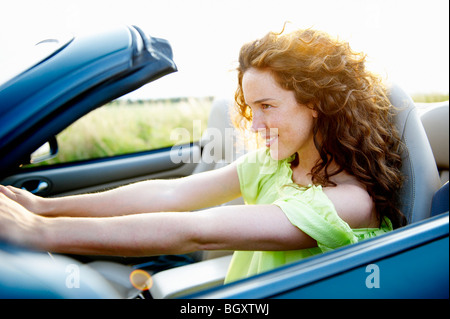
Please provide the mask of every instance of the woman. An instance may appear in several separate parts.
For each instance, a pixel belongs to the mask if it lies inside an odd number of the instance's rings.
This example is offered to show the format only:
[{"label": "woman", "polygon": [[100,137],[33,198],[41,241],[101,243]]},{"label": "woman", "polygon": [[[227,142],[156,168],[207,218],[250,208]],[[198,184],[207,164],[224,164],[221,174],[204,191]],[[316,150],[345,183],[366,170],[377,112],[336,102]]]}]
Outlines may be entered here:
[{"label": "woman", "polygon": [[[21,245],[28,245],[54,252],[132,256],[185,253],[198,250],[236,250],[226,280],[228,282],[266,271],[293,261],[384,233],[404,224],[404,217],[395,207],[396,194],[401,184],[399,142],[391,117],[391,106],[381,81],[364,68],[365,55],[353,52],[346,43],[340,42],[321,32],[310,30],[301,30],[288,34],[270,33],[261,39],[244,45],[240,52],[236,98],[238,114],[236,122],[239,127],[257,132],[265,142],[265,147],[246,155],[224,168],[175,180],[154,180],[137,183],[101,193],[49,199],[34,196],[24,191],[10,187],[0,187],[0,237]],[[214,207],[242,195],[247,205]]]}]

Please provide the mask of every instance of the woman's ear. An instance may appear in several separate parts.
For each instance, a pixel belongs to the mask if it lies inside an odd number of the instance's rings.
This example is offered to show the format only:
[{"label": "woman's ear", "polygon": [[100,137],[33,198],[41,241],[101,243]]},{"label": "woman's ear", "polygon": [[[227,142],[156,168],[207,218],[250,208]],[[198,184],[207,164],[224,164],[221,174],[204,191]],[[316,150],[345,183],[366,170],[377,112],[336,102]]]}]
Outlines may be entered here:
[{"label": "woman's ear", "polygon": [[310,102],[307,104],[308,108],[310,108],[312,110],[312,114],[314,118],[318,118],[319,112],[317,111],[316,104],[315,102]]}]

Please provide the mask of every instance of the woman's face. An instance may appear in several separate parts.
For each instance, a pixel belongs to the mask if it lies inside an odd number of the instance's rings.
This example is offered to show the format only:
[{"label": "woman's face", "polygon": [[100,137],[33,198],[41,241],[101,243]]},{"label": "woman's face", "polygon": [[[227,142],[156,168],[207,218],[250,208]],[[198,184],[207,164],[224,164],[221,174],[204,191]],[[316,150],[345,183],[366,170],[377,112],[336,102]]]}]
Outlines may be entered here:
[{"label": "woman's face", "polygon": [[297,102],[293,91],[289,91],[282,88],[278,85],[274,77],[270,71],[262,70],[251,68],[244,73],[242,83],[242,88],[246,104],[252,109],[252,130],[259,133],[262,138],[266,141],[266,146],[270,148],[270,153],[272,158],[278,160],[285,159],[298,152],[300,160],[307,154],[311,154],[311,151],[316,151],[313,140],[313,126],[314,118],[318,116],[316,111],[304,105]]}]

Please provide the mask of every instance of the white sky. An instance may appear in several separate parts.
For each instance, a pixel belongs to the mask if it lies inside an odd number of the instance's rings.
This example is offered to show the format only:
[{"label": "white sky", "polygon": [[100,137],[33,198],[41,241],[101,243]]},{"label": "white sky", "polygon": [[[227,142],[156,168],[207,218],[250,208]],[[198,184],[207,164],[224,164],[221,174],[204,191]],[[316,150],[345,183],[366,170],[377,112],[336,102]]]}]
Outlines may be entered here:
[{"label": "white sky", "polygon": [[[371,68],[401,85],[410,93],[449,93],[449,0],[158,0],[22,0],[4,1],[0,3],[0,75],[16,64],[21,52],[32,44],[60,33],[75,33],[114,24],[135,24],[151,35],[168,39],[173,47],[175,60],[179,71],[143,88],[132,96],[138,98],[151,98],[181,96],[205,96],[230,94],[235,86],[235,73],[230,71],[235,67],[238,53],[242,44],[264,35],[268,31],[281,29],[285,21],[290,21],[296,26],[318,28],[349,41],[351,46],[368,54],[371,61]],[[11,61],[5,62],[8,55],[15,58]]]}]

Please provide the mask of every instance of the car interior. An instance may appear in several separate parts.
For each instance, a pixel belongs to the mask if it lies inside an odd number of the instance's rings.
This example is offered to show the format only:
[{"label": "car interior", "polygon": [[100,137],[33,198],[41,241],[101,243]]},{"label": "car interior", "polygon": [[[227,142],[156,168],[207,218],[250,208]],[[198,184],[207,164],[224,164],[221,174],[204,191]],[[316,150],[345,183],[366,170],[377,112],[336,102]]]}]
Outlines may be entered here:
[{"label": "car interior", "polygon": [[[392,85],[390,92],[391,101],[398,111],[396,119],[398,129],[406,146],[406,151],[403,155],[403,172],[407,178],[401,196],[401,208],[408,220],[408,224],[412,224],[447,211],[448,210],[449,130],[448,110],[449,106],[448,102],[436,103],[429,105],[416,105],[408,95],[397,85]],[[180,297],[222,284],[230,261],[232,251],[205,251],[193,253],[194,263],[161,271],[152,275],[152,285],[149,290],[151,297],[155,299]],[[201,148],[212,141],[223,149],[222,155],[231,154],[225,151],[225,147],[234,147],[233,155],[238,157],[244,148],[237,146],[234,139],[232,145],[225,145],[225,140],[212,140],[210,130],[219,129],[223,132],[232,128],[229,115],[231,101],[224,99],[214,101],[209,118],[208,126],[199,144]],[[126,297],[130,297],[137,293],[127,279],[132,267],[106,262],[92,262],[87,265],[101,273]],[[217,153],[202,152],[203,160],[195,169],[193,173],[211,169],[230,163],[234,159],[223,156],[217,159]],[[239,199],[226,205],[241,204],[243,199]]]},{"label": "car interior", "polygon": [[[8,268],[5,274],[17,273],[17,269],[25,269],[49,288],[45,296],[37,285],[35,295],[29,281],[22,283],[10,282],[11,287],[23,286],[22,290],[12,290],[18,293],[26,292],[29,296],[75,298],[142,298],[167,299],[188,296],[192,294],[222,285],[232,255],[232,251],[207,251],[193,252],[187,256],[188,262],[180,262],[176,255],[172,260],[173,268],[151,273],[152,284],[149,290],[144,293],[136,287],[130,279],[130,274],[137,269],[145,269],[145,263],[118,262],[112,258],[88,260],[80,263],[83,280],[91,290],[86,295],[86,290],[69,290],[50,285],[46,281],[50,282],[59,276],[63,283],[68,273],[57,273],[57,261],[72,265],[74,260],[65,256],[41,254],[24,251],[14,254],[2,247],[2,253],[17,266]],[[52,181],[62,181],[61,185],[66,186],[65,179],[81,184],[74,189],[58,189],[58,196],[97,191],[144,179],[157,178],[170,178],[184,176],[218,168],[231,162],[246,151],[238,134],[229,134],[233,127],[230,120],[230,109],[232,101],[225,99],[216,99],[212,104],[207,127],[199,142],[178,150],[165,150],[136,157],[120,157],[111,161],[87,162],[77,166],[64,166],[27,172],[8,177],[1,183],[20,186],[25,182],[46,176]],[[401,196],[401,207],[410,225],[448,211],[449,147],[449,132],[448,101],[439,103],[425,104],[414,103],[410,97],[397,85],[391,85],[390,98],[398,113],[396,119],[398,128],[407,151],[403,153],[403,170],[406,180]],[[30,255],[41,262],[48,262],[49,258],[55,260],[52,280],[35,266],[31,269],[23,257]],[[170,154],[174,152],[185,152],[192,157],[201,156],[203,160],[198,163],[189,163],[168,166]],[[238,199],[225,205],[242,204],[242,199]],[[9,279],[8,275],[3,275],[1,281]],[[94,171],[99,178],[93,181]],[[107,179],[114,174],[114,180]]]}]

